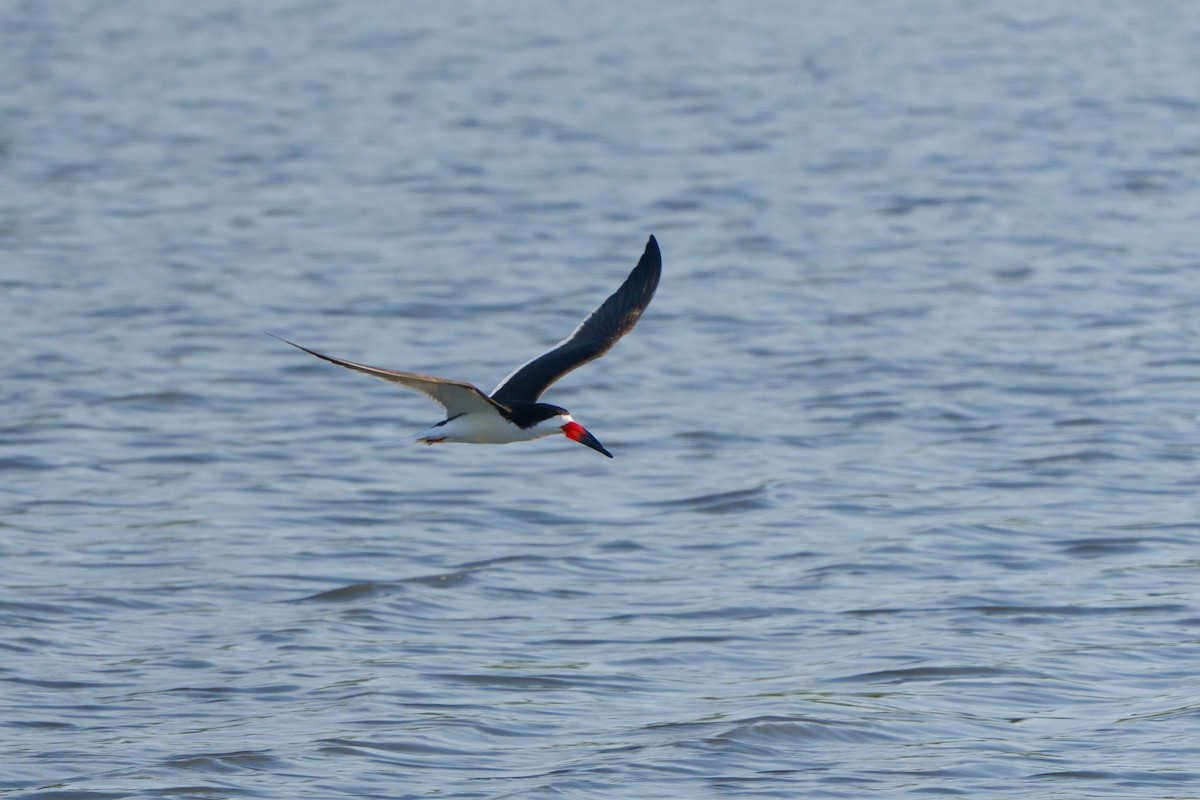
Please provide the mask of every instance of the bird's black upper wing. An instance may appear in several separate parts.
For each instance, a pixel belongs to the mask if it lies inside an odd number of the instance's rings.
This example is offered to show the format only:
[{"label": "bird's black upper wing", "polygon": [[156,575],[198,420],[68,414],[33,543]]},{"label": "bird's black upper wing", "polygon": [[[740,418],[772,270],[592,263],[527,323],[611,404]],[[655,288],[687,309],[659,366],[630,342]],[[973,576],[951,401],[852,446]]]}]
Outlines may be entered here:
[{"label": "bird's black upper wing", "polygon": [[654,295],[661,275],[661,255],[656,239],[652,235],[639,262],[619,289],[585,319],[569,336],[548,352],[520,366],[501,382],[490,397],[498,403],[535,402],[549,386],[567,373],[605,354],[618,340],[632,329]]}]

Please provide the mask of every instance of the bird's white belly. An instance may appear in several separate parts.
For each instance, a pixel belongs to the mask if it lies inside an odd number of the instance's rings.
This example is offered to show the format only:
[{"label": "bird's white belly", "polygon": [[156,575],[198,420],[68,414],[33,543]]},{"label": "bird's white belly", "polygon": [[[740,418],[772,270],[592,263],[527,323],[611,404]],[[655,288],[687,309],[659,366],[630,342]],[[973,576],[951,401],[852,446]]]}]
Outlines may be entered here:
[{"label": "bird's white belly", "polygon": [[568,420],[560,421],[558,417],[528,428],[522,428],[497,414],[467,413],[456,417],[441,425],[432,427],[411,437],[415,441],[430,444],[445,442],[500,444],[538,439],[561,432],[561,427]]}]

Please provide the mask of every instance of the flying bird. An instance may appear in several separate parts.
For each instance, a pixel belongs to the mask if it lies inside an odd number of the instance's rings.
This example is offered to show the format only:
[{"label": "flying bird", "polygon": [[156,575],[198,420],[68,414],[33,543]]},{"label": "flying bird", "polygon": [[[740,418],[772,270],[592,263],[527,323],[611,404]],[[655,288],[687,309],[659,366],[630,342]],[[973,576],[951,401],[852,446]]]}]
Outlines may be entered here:
[{"label": "flying bird", "polygon": [[651,235],[641,259],[620,287],[551,350],[515,368],[489,395],[464,381],[381,368],[332,357],[284,339],[286,343],[325,361],[396,384],[428,397],[445,409],[446,419],[411,438],[429,444],[448,442],[499,444],[538,439],[560,433],[611,458],[612,454],[564,408],[539,401],[540,396],[556,381],[573,370],[605,354],[634,327],[654,295],[661,275],[661,254],[655,238]]}]

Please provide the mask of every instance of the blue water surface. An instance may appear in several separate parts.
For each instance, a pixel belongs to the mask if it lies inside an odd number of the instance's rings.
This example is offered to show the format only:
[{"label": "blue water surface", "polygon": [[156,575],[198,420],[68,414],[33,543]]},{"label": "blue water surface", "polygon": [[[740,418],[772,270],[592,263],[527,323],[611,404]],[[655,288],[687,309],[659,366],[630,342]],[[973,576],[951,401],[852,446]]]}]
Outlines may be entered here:
[{"label": "blue water surface", "polygon": [[[13,798],[617,798],[778,797],[1194,798],[1200,796],[1200,354],[1200,17],[1189,3],[688,3],[63,0],[0,3],[0,794]],[[509,369],[558,341],[623,279],[653,232],[665,253],[660,293],[630,337],[549,392],[617,456],[611,461],[561,438],[499,447],[415,446],[404,439],[441,418],[425,399],[313,359],[263,334],[274,333],[348,359],[494,385]]]}]

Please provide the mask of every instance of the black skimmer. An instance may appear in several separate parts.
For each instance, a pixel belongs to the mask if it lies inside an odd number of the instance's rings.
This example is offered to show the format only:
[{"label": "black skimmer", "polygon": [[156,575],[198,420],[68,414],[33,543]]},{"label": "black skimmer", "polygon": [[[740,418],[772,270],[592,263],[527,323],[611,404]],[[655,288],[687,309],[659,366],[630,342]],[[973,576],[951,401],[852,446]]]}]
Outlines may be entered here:
[{"label": "black skimmer", "polygon": [[560,433],[605,455],[613,457],[595,437],[574,420],[566,409],[538,401],[541,395],[563,375],[607,353],[619,339],[632,329],[655,294],[661,272],[661,256],[655,237],[651,236],[640,260],[620,287],[553,349],[517,367],[488,396],[469,382],[380,368],[331,357],[281,338],[281,340],[318,358],[399,385],[429,397],[444,408],[447,419],[410,438],[430,445],[445,442],[500,444],[536,439]]}]

